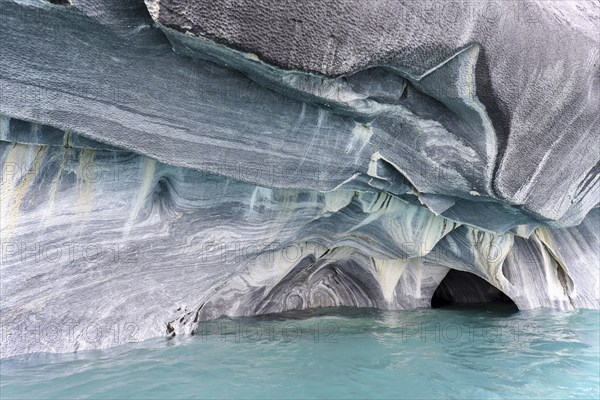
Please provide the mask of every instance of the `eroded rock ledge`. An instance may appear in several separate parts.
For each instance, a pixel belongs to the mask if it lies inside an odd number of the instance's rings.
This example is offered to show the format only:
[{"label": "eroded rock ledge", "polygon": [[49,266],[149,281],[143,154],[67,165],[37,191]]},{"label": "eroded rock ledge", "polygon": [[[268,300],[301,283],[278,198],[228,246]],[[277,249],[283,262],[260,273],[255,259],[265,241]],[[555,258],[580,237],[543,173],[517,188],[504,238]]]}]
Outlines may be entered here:
[{"label": "eroded rock ledge", "polygon": [[[373,32],[390,32],[389,15],[418,13],[414,2],[376,2],[365,17],[355,0],[336,6],[324,3],[286,8],[262,0],[257,7],[270,9],[275,23],[265,24],[241,2],[237,9],[214,6],[214,20],[206,17],[204,1],[147,1],[72,1],[67,5],[38,0],[2,0],[0,79],[0,156],[2,164],[2,355],[97,348],[156,336],[193,333],[199,322],[223,316],[246,316],[317,307],[342,306],[406,309],[429,306],[435,290],[450,269],[474,273],[508,296],[520,308],[599,308],[599,211],[598,98],[597,39],[591,31],[598,9],[563,3],[531,3],[538,23],[527,25],[504,16],[497,21],[484,16],[479,1],[471,16],[448,26],[445,20],[418,29],[408,22],[392,28],[401,33],[375,42]],[[346,43],[323,44],[326,26],[337,26]],[[286,20],[300,20],[300,32],[285,27]]]}]

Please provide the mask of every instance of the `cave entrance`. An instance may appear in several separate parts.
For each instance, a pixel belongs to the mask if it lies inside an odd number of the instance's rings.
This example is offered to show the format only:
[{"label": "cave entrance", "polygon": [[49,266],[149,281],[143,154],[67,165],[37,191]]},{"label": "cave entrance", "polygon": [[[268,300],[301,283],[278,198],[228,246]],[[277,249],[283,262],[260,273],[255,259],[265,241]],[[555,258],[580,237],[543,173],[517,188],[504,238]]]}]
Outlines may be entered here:
[{"label": "cave entrance", "polygon": [[440,308],[452,306],[462,306],[467,305],[471,307],[484,308],[498,307],[508,311],[518,311],[516,304],[504,293],[480,277],[472,273],[455,270],[450,270],[435,291],[431,300],[431,308]]}]

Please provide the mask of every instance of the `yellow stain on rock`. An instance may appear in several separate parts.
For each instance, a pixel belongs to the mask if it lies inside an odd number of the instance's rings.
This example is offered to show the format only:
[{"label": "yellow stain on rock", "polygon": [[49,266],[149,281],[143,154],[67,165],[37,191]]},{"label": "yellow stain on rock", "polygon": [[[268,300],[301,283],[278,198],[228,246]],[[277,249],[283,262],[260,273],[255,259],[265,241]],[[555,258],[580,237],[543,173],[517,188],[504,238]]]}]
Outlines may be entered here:
[{"label": "yellow stain on rock", "polygon": [[[15,144],[9,151],[3,167],[1,192],[2,219],[7,221],[6,228],[2,229],[2,239],[6,240],[12,237],[14,233],[14,229],[19,219],[20,209],[25,196],[39,171],[47,150],[47,146],[37,146],[36,153],[26,173],[18,174],[18,165],[24,167],[25,163],[23,160],[27,160],[29,153],[33,147],[19,144]],[[6,171],[9,166],[14,169],[11,171]]]}]

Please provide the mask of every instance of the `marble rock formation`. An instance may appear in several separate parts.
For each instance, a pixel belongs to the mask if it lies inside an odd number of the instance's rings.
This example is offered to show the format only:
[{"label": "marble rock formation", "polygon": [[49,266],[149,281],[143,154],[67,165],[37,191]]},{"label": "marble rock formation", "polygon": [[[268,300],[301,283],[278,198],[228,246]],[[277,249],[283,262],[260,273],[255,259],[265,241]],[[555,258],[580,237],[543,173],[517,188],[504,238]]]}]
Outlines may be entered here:
[{"label": "marble rock formation", "polygon": [[[61,352],[108,347],[131,340],[194,333],[202,322],[225,316],[249,316],[320,307],[372,307],[394,310],[427,307],[441,283],[445,296],[470,302],[506,295],[520,309],[543,307],[562,309],[600,308],[600,195],[598,6],[593,2],[503,2],[323,1],[237,0],[229,3],[203,0],[0,0],[1,297],[2,357],[34,352]],[[472,273],[494,288],[480,290],[464,273]]]}]

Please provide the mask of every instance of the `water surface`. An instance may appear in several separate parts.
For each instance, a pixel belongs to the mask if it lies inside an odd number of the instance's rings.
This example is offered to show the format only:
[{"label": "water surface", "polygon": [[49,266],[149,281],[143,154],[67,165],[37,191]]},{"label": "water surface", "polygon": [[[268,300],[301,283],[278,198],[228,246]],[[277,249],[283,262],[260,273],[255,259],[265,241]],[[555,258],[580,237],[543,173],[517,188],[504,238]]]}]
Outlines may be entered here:
[{"label": "water surface", "polygon": [[57,355],[41,354],[15,357],[1,361],[1,398],[130,398],[357,398],[454,398],[458,399],[535,398],[545,399],[598,398],[600,373],[599,352],[600,312],[587,310],[568,312],[541,310],[514,312],[507,307],[463,307],[395,312],[368,310],[323,310],[259,318],[227,319],[203,325],[196,336],[144,341],[106,350]]}]

